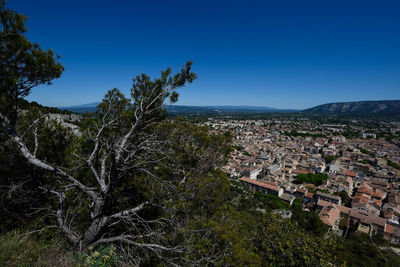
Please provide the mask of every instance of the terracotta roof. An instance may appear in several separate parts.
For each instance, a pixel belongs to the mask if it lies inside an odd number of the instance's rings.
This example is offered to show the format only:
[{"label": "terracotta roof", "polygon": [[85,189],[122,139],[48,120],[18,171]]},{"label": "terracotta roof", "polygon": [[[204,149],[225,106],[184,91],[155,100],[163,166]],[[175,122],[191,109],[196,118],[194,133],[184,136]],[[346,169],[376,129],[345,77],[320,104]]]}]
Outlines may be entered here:
[{"label": "terracotta roof", "polygon": [[372,187],[371,187],[368,185],[364,183],[362,184],[361,184],[357,190],[357,192],[368,194],[368,195],[372,195],[373,193]]},{"label": "terracotta roof", "polygon": [[305,189],[301,188],[296,188],[297,193],[298,192],[304,193],[307,191]]},{"label": "terracotta roof", "polygon": [[373,195],[374,197],[383,198],[386,194],[387,193],[379,189],[376,189]]},{"label": "terracotta roof", "polygon": [[318,199],[317,206],[325,207],[328,206],[332,205],[332,203],[321,199]]},{"label": "terracotta roof", "polygon": [[273,186],[264,182],[263,182],[256,180],[250,179],[246,177],[243,177],[239,179],[241,181],[252,184],[265,188],[278,192],[282,189],[278,187],[277,186]]},{"label": "terracotta roof", "polygon": [[379,217],[375,215],[373,215],[361,210],[352,209],[350,212],[349,216],[359,220],[363,223],[365,224],[372,225],[372,224],[377,225],[384,227],[385,227],[386,221],[388,221],[384,218]]},{"label": "terracotta roof", "polygon": [[386,225],[384,232],[389,234],[393,234],[395,229],[394,229],[395,227],[393,225],[387,224]]},{"label": "terracotta roof", "polygon": [[331,199],[340,200],[341,198],[337,196],[332,195],[320,192],[321,191],[317,191],[316,194],[318,196],[326,197],[327,198]]},{"label": "terracotta roof", "polygon": [[330,206],[326,206],[320,211],[319,216],[322,222],[332,227],[340,216],[340,211],[335,206],[337,205],[328,205]]},{"label": "terracotta roof", "polygon": [[352,204],[368,203],[371,198],[369,195],[357,193],[355,197],[353,199]]},{"label": "terracotta roof", "polygon": [[389,218],[387,219],[393,218],[394,213],[392,212],[394,211],[391,211],[387,210],[383,212],[383,217],[385,218]]},{"label": "terracotta roof", "polygon": [[341,213],[345,214],[349,214],[351,210],[352,209],[341,205],[336,205],[336,206]]},{"label": "terracotta roof", "polygon": [[357,173],[356,175],[356,172],[346,171],[345,174],[345,176],[356,177]]},{"label": "terracotta roof", "polygon": [[387,193],[379,189],[373,190],[372,187],[367,184],[363,183],[363,185],[362,183],[358,189],[357,188],[357,193],[363,193],[372,196],[376,198],[383,198],[386,194]]},{"label": "terracotta roof", "polygon": [[384,230],[385,234],[387,234],[392,235],[397,237],[398,239],[400,236],[400,228],[390,224],[386,224],[385,231]]},{"label": "terracotta roof", "polygon": [[391,194],[390,194],[388,198],[388,202],[391,203],[393,203],[400,204],[400,197],[399,195]]},{"label": "terracotta roof", "polygon": [[308,191],[305,193],[305,197],[312,198],[314,198],[314,196],[311,192],[310,194]]},{"label": "terracotta roof", "polygon": [[339,213],[348,214],[349,214],[351,210],[352,209],[341,205],[330,203],[332,202],[325,201],[321,199],[319,199],[317,203],[317,206],[324,207],[330,206],[334,206],[336,208],[341,212]]},{"label": "terracotta roof", "polygon": [[272,186],[274,186],[278,187],[278,183],[276,182],[269,181],[265,183]]},{"label": "terracotta roof", "polygon": [[378,199],[374,199],[373,202],[375,202],[375,206],[378,206],[376,207],[381,208],[382,204],[382,200]]},{"label": "terracotta roof", "polygon": [[303,185],[307,187],[313,188],[316,186],[314,184],[310,183],[304,183]]},{"label": "terracotta roof", "polygon": [[345,181],[349,183],[350,184],[352,180],[352,178],[350,177],[346,177]]},{"label": "terracotta roof", "polygon": [[292,173],[299,174],[308,174],[312,172],[308,170],[294,169],[296,170],[292,170]]}]

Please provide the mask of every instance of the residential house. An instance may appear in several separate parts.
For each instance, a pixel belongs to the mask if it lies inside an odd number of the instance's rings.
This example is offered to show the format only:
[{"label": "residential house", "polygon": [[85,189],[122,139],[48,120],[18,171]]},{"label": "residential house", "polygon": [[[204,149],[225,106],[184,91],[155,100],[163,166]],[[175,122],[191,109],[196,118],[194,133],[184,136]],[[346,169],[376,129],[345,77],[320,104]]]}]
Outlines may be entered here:
[{"label": "residential house", "polygon": [[327,194],[317,191],[316,196],[317,200],[321,199],[325,201],[330,202],[332,203],[341,205],[341,199],[340,197]]},{"label": "residential house", "polygon": [[239,179],[240,182],[247,185],[251,187],[255,190],[259,192],[266,193],[278,196],[280,197],[283,193],[283,189],[277,186],[273,185],[260,181],[252,179],[245,177],[243,177]]}]

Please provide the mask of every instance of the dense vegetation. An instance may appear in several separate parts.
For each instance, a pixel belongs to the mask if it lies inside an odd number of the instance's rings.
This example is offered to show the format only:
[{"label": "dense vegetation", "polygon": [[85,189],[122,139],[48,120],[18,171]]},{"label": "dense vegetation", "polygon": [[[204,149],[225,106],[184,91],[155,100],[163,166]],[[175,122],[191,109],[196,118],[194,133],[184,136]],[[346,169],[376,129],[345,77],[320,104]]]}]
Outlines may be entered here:
[{"label": "dense vegetation", "polygon": [[397,163],[393,162],[389,160],[387,162],[388,165],[396,169],[400,170],[400,165]]},{"label": "dense vegetation", "polygon": [[327,155],[323,154],[322,156],[325,160],[326,163],[329,164],[333,162],[334,160],[338,158],[337,156],[329,155]]},{"label": "dense vegetation", "polygon": [[313,184],[317,186],[322,184],[322,182],[328,179],[328,176],[325,174],[319,174],[309,173],[307,174],[299,174],[295,176],[295,178],[298,182],[303,183],[309,183]]},{"label": "dense vegetation", "polygon": [[233,145],[232,148],[237,149],[235,150],[241,151],[245,148],[244,147],[235,145]]},{"label": "dense vegetation", "polygon": [[335,195],[339,196],[340,198],[341,196],[342,203],[344,206],[351,207],[351,199],[346,191],[343,190],[339,192],[335,192]]},{"label": "dense vegetation", "polygon": [[41,105],[36,102],[28,102],[27,100],[23,99],[19,99],[18,101],[18,105],[20,109],[24,110],[35,109],[40,109],[42,112],[47,113],[63,114],[68,115],[74,114],[73,112],[66,110],[62,110],[58,108],[54,107],[49,107]]},{"label": "dense vegetation", "polygon": [[[360,266],[364,267],[375,266],[400,266],[400,257],[393,251],[389,248],[390,246],[381,236],[371,237],[365,234],[359,233],[352,233],[347,239],[338,246],[337,257],[348,266]],[[379,249],[381,248],[387,248],[385,249]]]},{"label": "dense vegetation", "polygon": [[361,152],[370,156],[374,158],[376,157],[376,154],[362,147],[358,147],[360,151]]}]

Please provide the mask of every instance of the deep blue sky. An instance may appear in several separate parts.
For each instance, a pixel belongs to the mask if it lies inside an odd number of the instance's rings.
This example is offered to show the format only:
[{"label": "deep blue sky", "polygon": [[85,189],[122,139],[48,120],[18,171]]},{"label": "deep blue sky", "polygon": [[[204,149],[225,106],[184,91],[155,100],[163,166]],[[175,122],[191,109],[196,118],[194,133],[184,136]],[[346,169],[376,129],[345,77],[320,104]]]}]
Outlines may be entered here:
[{"label": "deep blue sky", "polygon": [[61,55],[61,61],[65,68],[63,75],[50,86],[35,87],[28,99],[50,106],[76,105],[101,100],[107,90],[116,87],[128,95],[133,77],[143,72],[155,77],[168,65],[177,70],[189,59],[194,61],[193,69],[200,77],[192,85],[179,91],[181,105],[244,105],[267,106],[278,108],[305,108],[329,102],[367,100],[400,99],[400,1],[369,0],[322,0],[264,1],[242,0],[161,1],[149,0],[133,1],[19,0],[9,0],[9,7],[28,16],[28,39],[40,43],[43,48],[50,48]]}]

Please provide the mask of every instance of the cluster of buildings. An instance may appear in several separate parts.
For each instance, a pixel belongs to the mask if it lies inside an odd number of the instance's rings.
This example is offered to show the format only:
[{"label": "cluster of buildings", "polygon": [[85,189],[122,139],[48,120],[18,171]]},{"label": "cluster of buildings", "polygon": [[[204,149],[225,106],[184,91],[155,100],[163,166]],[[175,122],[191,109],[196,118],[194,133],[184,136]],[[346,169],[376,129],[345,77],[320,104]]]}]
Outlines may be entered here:
[{"label": "cluster of buildings", "polygon": [[[223,167],[223,171],[232,179],[237,180],[257,191],[277,196],[291,206],[295,198],[302,199],[303,209],[317,211],[321,220],[339,233],[344,235],[349,230],[359,231],[372,235],[380,232],[388,241],[400,244],[400,171],[396,166],[400,161],[400,144],[397,139],[378,138],[374,129],[358,126],[355,130],[359,132],[357,137],[347,138],[342,134],[349,129],[349,125],[331,124],[324,124],[308,118],[288,120],[221,120],[209,119],[206,124],[214,131],[223,132],[228,130],[232,133],[234,150],[231,154],[228,164]],[[319,185],[300,183],[296,179],[297,174],[326,174],[328,178]],[[394,124],[387,127],[389,133],[398,132],[400,125]]]}]

